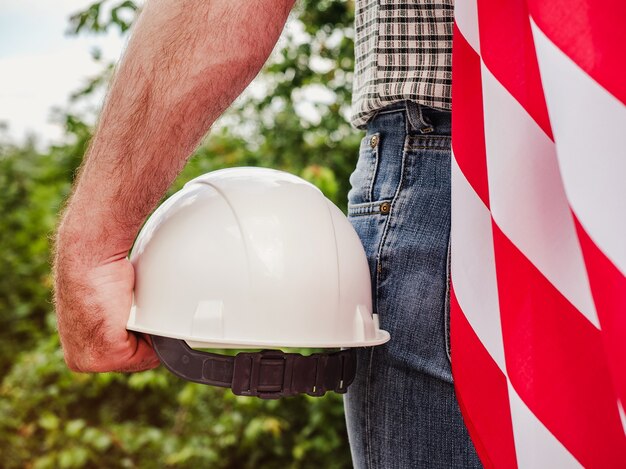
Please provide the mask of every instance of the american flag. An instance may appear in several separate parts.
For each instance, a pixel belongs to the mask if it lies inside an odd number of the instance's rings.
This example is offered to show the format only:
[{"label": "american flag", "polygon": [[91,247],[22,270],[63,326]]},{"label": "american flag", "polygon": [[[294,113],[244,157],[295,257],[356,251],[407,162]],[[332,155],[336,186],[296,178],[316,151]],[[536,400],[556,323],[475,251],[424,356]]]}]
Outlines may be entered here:
[{"label": "american flag", "polygon": [[618,0],[457,0],[453,57],[452,269],[451,325],[452,363],[457,394],[466,423],[484,466],[501,468],[626,467],[626,1]]}]

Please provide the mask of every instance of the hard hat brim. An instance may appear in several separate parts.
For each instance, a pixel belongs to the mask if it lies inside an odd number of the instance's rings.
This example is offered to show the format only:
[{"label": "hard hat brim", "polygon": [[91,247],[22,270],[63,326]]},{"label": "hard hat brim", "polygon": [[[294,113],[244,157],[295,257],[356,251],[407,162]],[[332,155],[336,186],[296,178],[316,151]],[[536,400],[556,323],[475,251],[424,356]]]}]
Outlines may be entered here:
[{"label": "hard hat brim", "polygon": [[371,340],[339,342],[309,342],[267,341],[236,339],[215,339],[205,340],[200,337],[188,336],[169,333],[135,325],[129,326],[126,329],[152,335],[166,336],[170,338],[184,340],[190,347],[195,348],[249,349],[268,348],[339,348],[366,347],[380,345],[390,340],[390,336],[388,332],[380,329],[376,331],[376,337]]}]

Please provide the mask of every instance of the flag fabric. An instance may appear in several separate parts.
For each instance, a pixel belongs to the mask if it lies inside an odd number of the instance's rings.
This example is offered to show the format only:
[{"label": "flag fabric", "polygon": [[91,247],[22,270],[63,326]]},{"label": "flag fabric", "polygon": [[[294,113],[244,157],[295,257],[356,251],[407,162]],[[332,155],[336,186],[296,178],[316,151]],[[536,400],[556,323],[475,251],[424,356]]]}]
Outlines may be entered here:
[{"label": "flag fabric", "polygon": [[626,467],[626,78],[626,1],[612,0],[456,0],[453,55],[453,113],[451,309],[451,357],[456,390],[464,419],[484,466],[501,468]]}]

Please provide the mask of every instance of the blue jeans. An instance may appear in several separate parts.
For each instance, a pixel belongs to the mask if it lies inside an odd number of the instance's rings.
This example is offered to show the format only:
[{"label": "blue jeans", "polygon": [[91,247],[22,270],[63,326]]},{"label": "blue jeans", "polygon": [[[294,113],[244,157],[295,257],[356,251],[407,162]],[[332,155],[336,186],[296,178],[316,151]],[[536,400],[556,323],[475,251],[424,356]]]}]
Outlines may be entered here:
[{"label": "blue jeans", "polygon": [[350,179],[349,217],[364,245],[371,271],[374,309],[379,315],[382,328],[390,332],[391,340],[385,345],[358,350],[358,374],[345,398],[347,422],[353,461],[356,468],[464,468],[481,466],[462,419],[453,388],[449,352],[448,262],[450,223],[450,129],[450,113],[408,102],[393,105],[381,110],[369,124],[367,134],[362,142],[357,166]]}]

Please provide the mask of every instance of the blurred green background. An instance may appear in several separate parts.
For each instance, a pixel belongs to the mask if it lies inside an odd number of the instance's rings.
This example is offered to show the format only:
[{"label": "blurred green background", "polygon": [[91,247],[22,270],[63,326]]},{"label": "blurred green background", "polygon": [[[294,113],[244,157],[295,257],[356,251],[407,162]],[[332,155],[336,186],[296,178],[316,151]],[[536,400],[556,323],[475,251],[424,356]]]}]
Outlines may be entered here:
[{"label": "blurred green background", "polygon": [[[41,151],[34,142],[16,145],[0,132],[0,396],[0,468],[148,467],[273,468],[351,468],[341,397],[331,394],[323,398],[298,397],[272,401],[236,397],[226,390],[183,382],[162,369],[136,374],[75,374],[65,368],[56,333],[51,297],[50,248],[57,217],[93,131],[82,114],[69,111],[69,104],[84,101],[107,85],[113,65],[102,62],[102,73],[69,98],[67,110],[57,112],[65,127],[66,143]],[[247,165],[280,168],[300,175],[320,187],[328,197],[344,209],[349,175],[355,163],[361,135],[349,126],[346,117],[349,112],[353,63],[353,2],[333,0],[301,0],[289,20],[297,26],[285,34],[255,84],[255,90],[237,101],[205,140],[169,192],[174,192],[190,179],[202,173],[224,167]],[[114,29],[125,35],[138,10],[133,1],[107,0],[96,2],[68,20],[72,34],[99,34]]]}]

